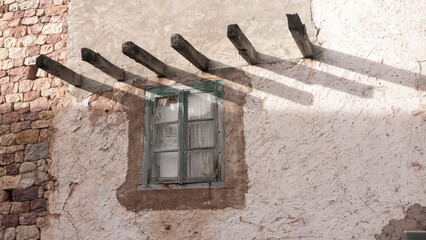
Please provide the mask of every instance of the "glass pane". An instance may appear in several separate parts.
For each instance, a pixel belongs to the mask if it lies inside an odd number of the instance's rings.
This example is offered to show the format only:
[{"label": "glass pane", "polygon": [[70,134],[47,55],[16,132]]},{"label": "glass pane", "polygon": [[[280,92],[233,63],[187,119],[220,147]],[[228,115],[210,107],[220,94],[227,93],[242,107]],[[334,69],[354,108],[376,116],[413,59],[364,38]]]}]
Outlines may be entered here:
[{"label": "glass pane", "polygon": [[167,96],[169,97],[156,98],[154,114],[154,122],[178,121],[178,96]]},{"label": "glass pane", "polygon": [[203,147],[214,147],[214,122],[212,119],[211,121],[189,122],[188,125],[188,147],[190,148]]},{"label": "glass pane", "polygon": [[154,160],[155,164],[156,174],[154,174],[154,177],[164,178],[173,177],[177,177],[178,175],[178,152],[166,152],[162,153],[154,153]]},{"label": "glass pane", "polygon": [[188,95],[188,120],[195,119],[208,118],[212,118],[214,117],[213,113],[214,99],[215,99],[212,93],[202,93],[198,94],[194,94]]},{"label": "glass pane", "polygon": [[188,160],[187,165],[187,172],[188,178],[204,177],[214,177],[215,173],[214,158],[213,150],[195,150],[191,151],[188,151],[187,156]]},{"label": "glass pane", "polygon": [[155,125],[154,136],[154,149],[156,150],[163,149],[161,150],[174,149],[178,149],[178,124],[163,124],[159,125]]}]

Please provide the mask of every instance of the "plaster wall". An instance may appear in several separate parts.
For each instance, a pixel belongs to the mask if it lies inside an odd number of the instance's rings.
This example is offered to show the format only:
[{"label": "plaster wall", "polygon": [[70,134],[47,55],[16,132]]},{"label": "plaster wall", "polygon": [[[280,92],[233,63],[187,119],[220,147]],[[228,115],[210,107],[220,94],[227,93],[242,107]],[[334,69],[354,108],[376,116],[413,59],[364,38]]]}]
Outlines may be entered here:
[{"label": "plaster wall", "polygon": [[[373,239],[391,219],[402,219],[407,208],[416,203],[426,205],[425,191],[426,109],[425,79],[424,74],[426,22],[422,9],[426,9],[425,1],[325,1],[313,0],[311,6],[303,5],[300,12],[312,9],[313,29],[322,54],[314,60],[289,60],[280,44],[275,44],[287,30],[284,5],[275,5],[279,1],[258,2],[237,12],[257,11],[266,18],[252,24],[240,17],[242,30],[249,29],[248,37],[276,62],[236,68],[228,71],[244,72],[250,83],[245,86],[233,85],[248,90],[243,107],[245,154],[242,158],[247,167],[248,187],[243,208],[230,208],[211,210],[185,210],[131,211],[118,202],[117,191],[126,180],[128,169],[129,136],[129,117],[122,102],[126,92],[143,97],[143,91],[124,83],[115,83],[113,93],[97,98],[81,98],[87,95],[73,89],[63,108],[55,118],[56,131],[52,153],[52,173],[59,183],[49,200],[51,214],[50,227],[42,231],[42,237],[49,239],[297,239]],[[147,4],[148,9],[160,6],[150,2],[137,1],[129,6],[120,6],[118,1],[94,1],[91,9],[81,10],[87,3],[72,0],[71,4],[69,44],[70,66],[77,68],[98,82],[108,83],[109,78],[77,61],[77,52],[85,40],[108,58],[121,63],[139,75],[145,75],[144,70],[118,55],[122,41],[112,40],[111,31],[121,32],[122,40],[130,33],[113,25],[125,19],[131,29],[137,29],[136,18],[145,14],[129,11],[138,4]],[[197,13],[176,21],[196,21],[203,26],[224,29],[219,41],[210,41],[196,29],[153,18],[148,26],[162,26],[149,31],[161,37],[170,24],[179,32],[190,35],[195,46],[199,43],[207,56],[233,66],[238,66],[236,52],[225,37],[225,23],[205,17],[207,11],[216,16],[216,11],[231,11],[228,5],[209,5],[208,9],[194,4],[190,9]],[[140,30],[133,30],[134,35],[147,44],[147,48],[167,62],[190,73],[199,73],[173,53],[162,53],[161,41]],[[96,16],[96,39],[85,26],[77,27],[90,16]],[[158,81],[163,84],[173,83],[168,79],[156,79],[147,74],[141,81],[133,81],[143,87]],[[254,37],[265,30],[259,24],[280,30],[265,33],[265,39]],[[172,8],[157,8],[161,12],[180,12]],[[311,15],[302,15],[302,21],[309,22]],[[288,50],[297,54],[297,49],[294,43]],[[203,77],[212,78],[218,75],[203,73]],[[223,15],[232,18],[235,11]],[[89,92],[94,90],[91,86],[85,87]],[[107,9],[115,9],[114,14]]]}]

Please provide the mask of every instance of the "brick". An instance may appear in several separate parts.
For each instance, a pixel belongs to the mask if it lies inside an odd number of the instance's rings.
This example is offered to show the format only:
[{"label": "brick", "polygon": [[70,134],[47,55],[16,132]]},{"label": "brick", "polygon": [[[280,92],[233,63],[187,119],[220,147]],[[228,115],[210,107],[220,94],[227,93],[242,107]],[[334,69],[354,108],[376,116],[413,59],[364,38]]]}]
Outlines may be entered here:
[{"label": "brick", "polygon": [[[10,164],[6,166],[6,174],[9,175],[17,175],[19,172],[19,167],[15,164]],[[21,179],[22,181],[22,178]]]},{"label": "brick", "polygon": [[7,165],[13,163],[15,159],[14,158],[14,154],[4,154],[0,156],[0,165]]},{"label": "brick", "polygon": [[41,91],[37,90],[38,91],[32,91],[25,93],[24,94],[24,99],[22,100],[27,101],[31,101],[40,97],[40,95]]},{"label": "brick", "polygon": [[14,84],[12,83],[7,83],[2,85],[1,86],[1,95],[6,96],[4,95],[12,94],[13,92]]},{"label": "brick", "polygon": [[23,18],[22,21],[22,25],[33,25],[37,23],[38,23],[38,17],[36,16],[32,16],[34,17]]},{"label": "brick", "polygon": [[28,226],[18,226],[16,229],[16,240],[31,240],[40,239],[40,233],[38,228],[34,225],[30,225]]},{"label": "brick", "polygon": [[25,147],[25,156],[24,161],[33,161],[41,159],[48,158],[49,154],[49,145],[45,143],[40,143],[38,144],[30,144]]},{"label": "brick", "polygon": [[3,225],[5,228],[16,227],[18,226],[19,219],[19,215],[9,214],[3,216]]},{"label": "brick", "polygon": [[13,107],[12,103],[3,103],[5,104],[1,104],[0,107],[0,114],[2,114],[7,113],[12,111],[12,105]]},{"label": "brick", "polygon": [[[19,183],[21,179],[21,176],[19,175],[15,175],[17,176],[2,176],[0,180],[0,188],[3,190],[8,190],[15,189],[19,187]],[[13,195],[12,193],[12,197],[13,199]]]},{"label": "brick", "polygon": [[33,112],[45,111],[49,110],[50,107],[49,106],[48,99],[45,97],[41,97],[39,98],[34,100],[30,102],[30,111]]},{"label": "brick", "polygon": [[47,210],[46,203],[46,199],[42,198],[40,199],[38,199],[31,201],[31,211],[36,212],[48,211]]},{"label": "brick", "polygon": [[37,165],[32,162],[25,162],[20,166],[19,171],[20,173],[24,173],[33,171],[37,170]]},{"label": "brick", "polygon": [[35,181],[35,172],[29,172],[31,173],[26,173],[22,175],[21,180],[19,184],[20,187],[23,188],[27,188],[34,185]]},{"label": "brick", "polygon": [[24,189],[14,189],[12,192],[12,200],[18,202],[22,202],[38,199],[39,186],[34,186]]},{"label": "brick", "polygon": [[7,134],[5,134],[1,136],[0,137],[0,145],[4,146],[8,146],[12,145],[15,141],[15,134],[11,133]]},{"label": "brick", "polygon": [[35,213],[22,213],[24,214],[20,214],[19,219],[19,224],[22,225],[32,225],[36,224],[37,214]]},{"label": "brick", "polygon": [[16,136],[16,142],[17,144],[21,144],[36,143],[38,140],[39,134],[39,130],[33,129],[28,129],[30,130],[25,130],[21,132],[19,132]]},{"label": "brick", "polygon": [[7,113],[3,114],[1,120],[2,120],[2,124],[9,125],[11,124],[19,121],[19,114],[16,112],[10,112],[12,113]]}]

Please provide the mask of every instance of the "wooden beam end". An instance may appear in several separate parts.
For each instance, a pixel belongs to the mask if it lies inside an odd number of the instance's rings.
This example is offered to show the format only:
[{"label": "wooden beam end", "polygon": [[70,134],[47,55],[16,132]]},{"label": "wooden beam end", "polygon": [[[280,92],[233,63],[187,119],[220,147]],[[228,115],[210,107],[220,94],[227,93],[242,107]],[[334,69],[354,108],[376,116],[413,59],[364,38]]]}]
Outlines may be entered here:
[{"label": "wooden beam end", "polygon": [[176,48],[182,47],[184,43],[186,40],[179,34],[172,34],[171,37],[171,47]]}]

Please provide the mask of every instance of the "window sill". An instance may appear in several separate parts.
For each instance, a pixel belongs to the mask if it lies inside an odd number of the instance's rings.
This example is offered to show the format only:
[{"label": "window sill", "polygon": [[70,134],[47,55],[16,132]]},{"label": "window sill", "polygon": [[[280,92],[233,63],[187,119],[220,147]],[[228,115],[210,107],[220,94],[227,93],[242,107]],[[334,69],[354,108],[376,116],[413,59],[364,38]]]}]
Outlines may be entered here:
[{"label": "window sill", "polygon": [[224,188],[224,182],[213,182],[211,183],[199,183],[179,184],[159,184],[139,185],[137,186],[137,190],[153,190],[174,189],[199,189],[220,188]]}]

